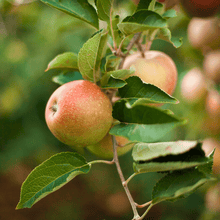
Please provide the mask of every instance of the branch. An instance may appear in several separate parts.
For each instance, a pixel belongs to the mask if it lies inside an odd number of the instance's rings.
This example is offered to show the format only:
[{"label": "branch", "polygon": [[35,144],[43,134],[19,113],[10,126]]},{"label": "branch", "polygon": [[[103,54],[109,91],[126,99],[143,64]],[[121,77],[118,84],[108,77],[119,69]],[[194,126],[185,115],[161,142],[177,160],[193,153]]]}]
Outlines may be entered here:
[{"label": "branch", "polygon": [[121,181],[128,198],[132,208],[134,215],[134,216],[133,220],[138,220],[140,217],[137,211],[137,209],[135,203],[131,194],[127,186],[128,185],[123,185],[123,184],[125,181],[125,179],[122,172],[118,158],[117,150],[117,146],[115,136],[112,136],[113,147],[114,157],[114,161],[116,165],[117,170]]},{"label": "branch", "polygon": [[[124,63],[125,59],[129,54],[130,51],[133,47],[135,43],[136,45],[137,41],[138,43],[141,36],[142,32],[137,32],[139,33],[136,33],[130,42],[127,48],[127,51],[122,58],[121,63],[119,65],[119,69],[121,69]],[[121,52],[121,49],[120,50]]]}]

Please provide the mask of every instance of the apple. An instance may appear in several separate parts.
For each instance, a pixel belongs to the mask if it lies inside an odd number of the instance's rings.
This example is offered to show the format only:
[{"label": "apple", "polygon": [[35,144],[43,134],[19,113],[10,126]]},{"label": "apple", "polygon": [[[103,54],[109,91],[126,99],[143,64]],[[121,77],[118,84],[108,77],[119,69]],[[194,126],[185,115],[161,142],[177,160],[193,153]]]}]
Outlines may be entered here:
[{"label": "apple", "polygon": [[215,90],[210,90],[208,94],[206,100],[206,109],[208,113],[211,116],[209,117],[215,118],[219,118],[220,116],[220,96],[219,92]]},{"label": "apple", "polygon": [[[109,134],[107,134],[100,142],[94,145],[88,146],[87,149],[92,153],[97,156],[102,158],[109,159],[113,158],[113,149],[112,136]],[[129,143],[129,141],[128,139],[121,136],[115,136],[117,144],[117,150],[118,156],[120,156],[126,153],[130,150],[131,150],[134,144],[135,143]]]},{"label": "apple", "polygon": [[201,49],[212,49],[219,48],[220,44],[220,29],[219,22],[218,18],[199,18],[195,17],[194,19],[193,17],[189,23],[187,31],[188,33],[188,38],[191,45],[196,48]]},{"label": "apple", "polygon": [[109,130],[111,126],[113,121],[112,114],[112,106],[110,101],[97,85],[91,82],[84,80],[75,80],[67,83],[59,87],[51,96],[47,104],[45,114],[46,122],[50,130],[57,139],[66,144],[70,146],[83,147],[95,144],[102,140]]},{"label": "apple", "polygon": [[218,0],[180,0],[181,4],[183,8],[187,13],[189,15],[193,17],[208,17],[213,15],[219,11],[220,7],[220,1]]},{"label": "apple", "polygon": [[213,80],[214,82],[219,83],[220,83],[220,50],[215,50],[207,54],[206,55],[204,59],[203,65],[204,71],[207,77]]},{"label": "apple", "polygon": [[206,81],[204,76],[199,68],[194,68],[188,72],[183,78],[181,84],[181,94],[184,100],[189,103],[197,103],[201,101],[206,97],[207,91],[207,86]]},{"label": "apple", "polygon": [[[210,187],[207,192],[206,195],[205,200],[206,208],[210,211],[215,213],[219,213],[220,211],[220,183],[218,183],[215,185]],[[210,212],[209,215],[210,217]]]},{"label": "apple", "polygon": [[177,78],[177,69],[174,62],[171,57],[170,57],[166,54],[160,51],[156,51],[150,50],[152,51],[147,51],[144,53],[145,57],[143,58],[140,52],[137,52],[127,57],[126,58],[122,68],[125,69],[129,69],[130,67],[134,67],[135,69],[135,75],[139,77],[143,82],[152,84],[158,87],[167,93],[171,95],[172,95],[176,86]]}]

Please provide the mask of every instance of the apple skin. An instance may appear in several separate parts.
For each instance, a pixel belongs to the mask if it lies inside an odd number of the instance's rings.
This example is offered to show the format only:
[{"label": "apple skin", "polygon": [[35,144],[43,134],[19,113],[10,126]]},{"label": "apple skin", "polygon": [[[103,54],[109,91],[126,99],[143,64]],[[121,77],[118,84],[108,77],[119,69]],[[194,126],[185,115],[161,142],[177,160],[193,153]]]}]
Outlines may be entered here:
[{"label": "apple skin", "polygon": [[110,101],[108,98],[101,90],[98,86],[91,82],[83,80],[77,80],[65,84],[61,86],[53,93],[48,101],[46,108],[45,114],[46,122],[50,130],[58,140],[70,146],[80,147],[84,147],[90,145],[95,144],[102,140],[107,133],[111,127],[113,121],[112,114],[112,106]]},{"label": "apple skin", "polygon": [[198,103],[203,100],[206,96],[207,92],[207,86],[206,81],[204,76],[199,68],[192,68],[183,78],[181,84],[181,94],[184,100],[185,101],[189,103],[194,104]]},{"label": "apple skin", "polygon": [[[106,159],[112,159],[113,157],[113,149],[112,136],[109,134],[107,134],[100,142],[94,145],[88,146],[87,148],[90,152],[99,157]],[[134,143],[127,144],[129,143],[129,140],[121,136],[115,136],[117,144],[118,144],[117,150],[118,156],[120,156],[126,153],[130,150],[131,150],[134,144]],[[124,146],[125,145],[127,146]]]},{"label": "apple skin", "polygon": [[213,15],[218,12],[218,11],[220,8],[220,1],[218,0],[180,0],[181,4],[185,12],[192,17],[208,17]]},{"label": "apple skin", "polygon": [[140,52],[137,52],[127,57],[123,65],[123,69],[129,69],[130,67],[134,67],[135,69],[135,73],[134,75],[138,76],[143,82],[152,84],[158,87],[170,95],[172,95],[175,89],[177,81],[177,69],[174,62],[171,57],[170,57],[166,54],[160,51],[149,50],[151,51],[145,51],[145,58],[143,58]]}]

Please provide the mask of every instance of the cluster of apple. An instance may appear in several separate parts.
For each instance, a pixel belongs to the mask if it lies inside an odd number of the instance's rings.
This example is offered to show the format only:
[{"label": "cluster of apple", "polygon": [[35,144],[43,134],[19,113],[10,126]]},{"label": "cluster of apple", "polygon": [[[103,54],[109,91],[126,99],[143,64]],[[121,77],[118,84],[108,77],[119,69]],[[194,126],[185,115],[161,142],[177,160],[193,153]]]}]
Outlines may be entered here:
[{"label": "cluster of apple", "polygon": [[197,104],[200,102],[205,102],[205,108],[211,121],[219,122],[220,114],[220,95],[216,88],[220,82],[220,25],[220,20],[214,17],[212,18],[195,18],[197,17],[191,19],[188,28],[188,37],[191,44],[194,47],[202,50],[204,55],[203,68],[201,69],[196,67],[189,71],[184,77],[182,81],[181,87],[181,91],[182,95],[186,102],[193,104]]},{"label": "cluster of apple", "polygon": [[[108,133],[113,124],[118,122],[112,118],[112,105],[114,97],[111,99],[101,90],[99,86],[89,81],[83,80],[77,80],[65,84],[61,86],[53,93],[48,102],[45,114],[47,125],[56,138],[67,145],[77,147],[87,147],[89,151],[98,156],[104,158],[113,158],[112,136]],[[138,76],[143,82],[153,84],[171,95],[173,93],[176,86],[177,78],[177,70],[175,64],[171,58],[163,52],[157,51],[146,51],[143,58],[141,52],[136,52],[126,58],[122,68],[127,69],[134,68],[135,72],[134,75]],[[117,147],[119,156],[129,151],[134,145],[125,138],[120,136],[116,136]]]}]

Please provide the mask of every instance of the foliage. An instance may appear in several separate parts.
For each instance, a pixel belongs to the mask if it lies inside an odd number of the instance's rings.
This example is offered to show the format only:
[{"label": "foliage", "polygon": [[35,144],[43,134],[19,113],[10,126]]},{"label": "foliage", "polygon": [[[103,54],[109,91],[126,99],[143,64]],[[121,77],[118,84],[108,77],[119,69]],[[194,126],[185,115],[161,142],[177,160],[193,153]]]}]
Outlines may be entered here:
[{"label": "foliage", "polygon": [[[18,60],[8,57],[9,64],[3,66],[1,71],[7,73],[10,66],[19,75],[15,78],[11,76],[3,90],[5,99],[16,93],[19,101],[13,101],[12,108],[3,103],[5,119],[7,124],[25,124],[21,131],[24,135],[18,138],[16,133],[12,132],[12,139],[5,148],[1,151],[0,158],[2,162],[0,169],[4,170],[7,165],[5,161],[10,157],[9,163],[17,158],[21,160],[42,149],[44,144],[48,144],[47,155],[51,157],[46,160],[47,156],[34,163],[40,163],[29,175],[22,185],[20,199],[16,209],[30,208],[41,199],[65,185],[79,174],[87,174],[95,163],[104,163],[83,152],[62,152],[64,147],[53,138],[48,138],[49,133],[43,124],[44,120],[34,108],[40,104],[42,110],[50,94],[57,87],[50,82],[51,72],[53,81],[59,85],[82,78],[96,83],[106,92],[112,89],[117,90],[117,95],[120,99],[113,104],[113,117],[119,121],[110,131],[111,135],[123,136],[136,143],[132,152],[132,160],[127,160],[134,169],[134,175],[141,176],[144,180],[151,181],[144,173],[153,172],[167,172],[153,187],[150,207],[163,201],[173,201],[188,196],[203,184],[215,180],[211,173],[210,165],[213,161],[213,155],[206,157],[200,141],[171,141],[178,129],[186,129],[183,125],[187,123],[184,105],[176,105],[169,110],[165,107],[180,103],[176,98],[169,95],[159,88],[153,85],[144,83],[137,77],[133,76],[134,70],[120,70],[120,63],[123,58],[118,52],[125,54],[129,52],[127,47],[134,37],[141,33],[141,38],[153,42],[152,47],[156,48],[163,44],[165,49],[174,46],[170,51],[174,51],[181,46],[182,42],[181,36],[173,37],[176,33],[169,25],[173,17],[178,17],[174,10],[165,10],[164,5],[153,1],[141,1],[137,7],[131,4],[130,8],[135,10],[127,11],[125,16],[117,14],[117,9],[121,7],[118,2],[98,0],[91,4],[85,0],[75,2],[68,0],[63,1],[49,0],[42,0],[42,2],[61,11],[54,10],[37,3],[33,7],[33,12],[31,19],[22,9],[17,16],[28,17],[29,21],[22,28],[27,32],[26,36],[19,36],[19,32],[8,40],[7,44],[2,44],[3,51],[7,51],[10,44],[20,38],[27,43],[21,44],[19,51],[23,51],[24,55]],[[18,81],[24,86],[18,89],[14,87],[10,93],[9,87]],[[161,108],[149,104],[160,103],[165,105]],[[8,9],[2,6],[3,18]],[[13,148],[18,143],[22,152]],[[181,62],[177,60],[177,67],[183,68]],[[31,126],[34,119],[39,123],[35,126]],[[38,142],[32,143],[36,133]],[[104,23],[104,27],[99,28],[100,20]],[[27,112],[29,108],[32,115],[28,117]],[[9,131],[12,127],[8,125],[5,132]],[[180,53],[184,53],[186,50],[179,48]],[[11,113],[14,113],[15,123],[12,119]],[[41,50],[37,49],[36,43],[41,46]],[[49,72],[42,76],[44,69]],[[37,26],[35,23],[36,19],[41,25]],[[0,42],[7,42],[3,37]],[[49,17],[53,17],[56,22],[52,21]],[[93,160],[86,162],[87,157]],[[69,30],[73,33],[70,38]],[[38,11],[43,16],[38,16]],[[135,46],[131,50],[136,51]],[[48,60],[51,60],[46,68]],[[19,117],[23,118],[19,123]],[[33,26],[29,25],[32,21]],[[199,137],[195,134],[196,139]],[[28,83],[24,83],[26,79]]]}]

